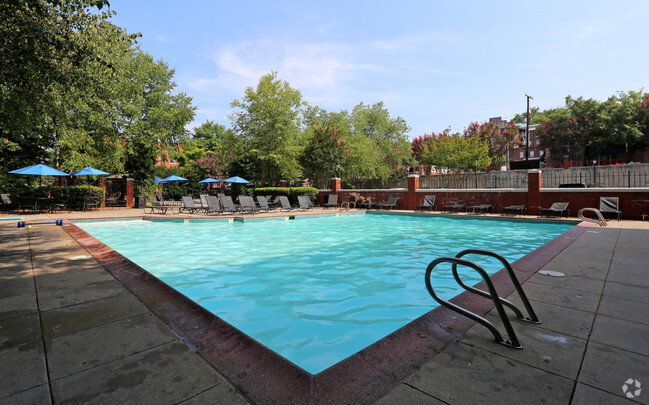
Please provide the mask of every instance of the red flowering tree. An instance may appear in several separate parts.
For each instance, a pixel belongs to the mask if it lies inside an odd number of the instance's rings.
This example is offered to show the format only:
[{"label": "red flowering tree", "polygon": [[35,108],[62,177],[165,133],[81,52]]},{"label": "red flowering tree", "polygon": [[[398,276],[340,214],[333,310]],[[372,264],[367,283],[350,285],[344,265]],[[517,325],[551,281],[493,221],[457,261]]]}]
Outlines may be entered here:
[{"label": "red flowering tree", "polygon": [[487,122],[480,124],[474,121],[464,132],[463,137],[469,139],[477,139],[487,143],[488,147],[488,156],[492,159],[489,168],[492,170],[499,170],[506,162],[506,156],[508,149],[518,145],[520,143],[519,130],[515,123],[510,123],[502,132],[495,123]]}]

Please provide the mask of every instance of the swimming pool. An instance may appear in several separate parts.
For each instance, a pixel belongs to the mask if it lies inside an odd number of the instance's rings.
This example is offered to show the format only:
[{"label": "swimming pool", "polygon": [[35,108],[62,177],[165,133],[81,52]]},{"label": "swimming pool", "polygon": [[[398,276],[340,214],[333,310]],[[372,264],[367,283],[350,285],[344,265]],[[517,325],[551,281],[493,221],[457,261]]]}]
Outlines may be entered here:
[{"label": "swimming pool", "polygon": [[[468,247],[495,250],[512,262],[569,229],[573,224],[524,223],[475,219],[390,215],[345,214],[339,216],[299,217],[295,220],[276,219],[236,221],[212,221],[198,222],[181,220],[100,222],[74,222],[80,227],[193,300],[253,338],[312,374],[316,374],[431,310],[436,304],[424,289],[423,276],[427,263],[440,256],[451,256]],[[446,299],[455,296],[458,292],[448,273],[437,278]],[[500,268],[495,261],[481,261],[482,265],[492,274]]]}]

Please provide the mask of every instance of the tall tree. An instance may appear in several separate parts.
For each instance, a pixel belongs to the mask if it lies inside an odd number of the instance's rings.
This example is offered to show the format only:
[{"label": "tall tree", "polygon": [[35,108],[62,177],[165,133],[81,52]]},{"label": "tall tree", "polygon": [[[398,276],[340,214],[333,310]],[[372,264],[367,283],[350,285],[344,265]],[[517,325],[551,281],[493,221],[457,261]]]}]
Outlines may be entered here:
[{"label": "tall tree", "polygon": [[[375,179],[385,180],[391,177],[399,177],[403,175],[405,166],[414,164],[415,162],[411,155],[411,145],[407,134],[410,128],[402,117],[392,118],[382,101],[371,105],[361,103],[354,107],[350,117],[351,126],[350,145],[362,138],[369,140],[376,145],[379,155],[380,167],[371,168],[367,173],[374,173]],[[365,159],[366,162],[377,161],[374,159]],[[371,153],[377,153],[373,148]],[[358,143],[365,144],[364,140]],[[351,159],[355,156],[352,153]]]},{"label": "tall tree", "polygon": [[344,165],[350,153],[347,145],[347,141],[340,136],[339,132],[331,122],[327,126],[317,125],[318,126],[308,128],[309,140],[301,158],[301,162],[307,177],[314,180],[314,184],[324,185],[326,180],[337,174],[337,170]]},{"label": "tall tree", "polygon": [[491,162],[489,166],[490,170],[499,170],[507,162],[507,151],[520,143],[519,131],[518,127],[512,122],[502,131],[494,123],[488,122],[480,124],[473,121],[464,132],[464,137],[478,139],[487,143]]},{"label": "tall tree", "polygon": [[236,109],[230,116],[235,133],[246,143],[248,150],[256,156],[261,169],[261,180],[269,182],[277,182],[282,179],[287,180],[298,180],[302,173],[298,159],[303,149],[304,133],[302,126],[304,103],[300,92],[294,89],[285,81],[278,78],[277,72],[271,72],[260,79],[256,89],[248,87],[243,98],[232,102],[231,106]]},{"label": "tall tree", "polygon": [[[110,16],[110,12],[99,12],[108,2],[104,0],[70,0],[63,2],[51,0],[0,1],[0,167],[15,168],[47,159],[54,144],[56,134],[49,125],[62,114],[56,105],[60,92],[85,79],[87,71],[77,68],[90,61],[102,62],[87,43],[78,40],[79,34],[87,32]],[[7,184],[6,172],[0,174],[0,183]]]}]

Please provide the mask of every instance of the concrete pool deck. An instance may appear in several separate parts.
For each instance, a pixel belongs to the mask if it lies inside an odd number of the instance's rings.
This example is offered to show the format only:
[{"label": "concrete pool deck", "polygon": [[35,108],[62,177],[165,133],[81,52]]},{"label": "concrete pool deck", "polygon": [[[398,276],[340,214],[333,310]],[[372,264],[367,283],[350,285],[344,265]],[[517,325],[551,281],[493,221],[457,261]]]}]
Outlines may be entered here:
[{"label": "concrete pool deck", "polygon": [[[566,277],[549,277],[535,272],[523,286],[543,324],[529,325],[512,322],[525,349],[517,351],[495,344],[489,330],[476,324],[434,353],[419,353],[428,358],[403,378],[396,378],[385,364],[366,362],[368,368],[376,368],[383,384],[349,396],[347,402],[392,404],[541,403],[581,404],[604,403],[649,403],[649,222],[612,220],[606,228],[588,227],[555,256],[548,259],[541,269],[563,272]],[[60,227],[47,225],[16,229],[16,221],[0,221],[0,403],[254,403],[249,396],[183,342],[169,327]],[[139,209],[115,210],[81,213],[26,216],[27,222],[74,218],[141,217],[144,213]],[[623,387],[635,395],[635,382],[627,383],[630,378],[643,384],[638,397],[626,399]],[[327,397],[309,398],[309,403],[332,403]],[[502,330],[499,318],[488,316]],[[261,379],[274,380],[257,369]],[[330,209],[308,213],[332,213]],[[278,402],[268,398],[257,403]],[[295,403],[307,402],[297,397]],[[515,293],[511,300],[519,303]]]}]

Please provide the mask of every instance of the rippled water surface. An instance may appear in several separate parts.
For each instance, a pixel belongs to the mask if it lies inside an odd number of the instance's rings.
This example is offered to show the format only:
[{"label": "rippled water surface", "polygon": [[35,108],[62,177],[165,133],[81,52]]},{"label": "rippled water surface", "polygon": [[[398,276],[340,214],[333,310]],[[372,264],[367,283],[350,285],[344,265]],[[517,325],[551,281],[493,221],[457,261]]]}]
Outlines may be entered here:
[{"label": "rippled water surface", "polygon": [[[394,215],[346,214],[298,218],[294,220],[275,219],[240,222],[199,222],[161,221],[81,222],[77,225],[207,309],[258,341],[314,375],[371,344],[434,308],[437,304],[427,293],[424,283],[425,269],[432,260],[441,256],[453,256],[463,249],[474,248],[496,251],[512,262],[566,231],[574,225]],[[449,266],[440,265],[433,285],[444,298],[451,298],[461,292],[453,280]],[[496,260],[467,256],[492,273],[502,268]],[[479,281],[470,270],[462,278],[470,285]]]}]

